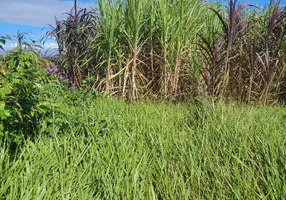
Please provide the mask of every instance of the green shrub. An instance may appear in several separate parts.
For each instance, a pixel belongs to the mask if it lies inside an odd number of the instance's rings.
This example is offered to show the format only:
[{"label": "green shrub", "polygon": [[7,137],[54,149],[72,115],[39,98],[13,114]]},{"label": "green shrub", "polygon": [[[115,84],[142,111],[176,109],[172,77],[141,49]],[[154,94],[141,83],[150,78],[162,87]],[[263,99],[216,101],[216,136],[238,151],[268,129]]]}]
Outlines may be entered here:
[{"label": "green shrub", "polygon": [[43,111],[39,106],[39,96],[45,75],[45,71],[40,62],[38,57],[35,53],[26,51],[19,47],[11,51],[4,57],[2,59],[1,70],[2,68],[0,87],[0,117],[1,121],[0,126],[0,137],[7,136],[6,138],[11,142],[20,143],[23,137],[36,132],[38,120]]}]

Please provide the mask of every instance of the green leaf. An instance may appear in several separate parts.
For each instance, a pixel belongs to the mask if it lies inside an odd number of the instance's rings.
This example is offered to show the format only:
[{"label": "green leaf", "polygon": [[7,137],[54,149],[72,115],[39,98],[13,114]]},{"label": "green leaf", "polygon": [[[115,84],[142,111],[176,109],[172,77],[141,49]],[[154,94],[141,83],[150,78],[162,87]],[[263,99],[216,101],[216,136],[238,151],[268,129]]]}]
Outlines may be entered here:
[{"label": "green leaf", "polygon": [[3,39],[0,39],[0,43],[4,44],[5,46],[6,42],[4,39]]},{"label": "green leaf", "polygon": [[5,101],[0,101],[0,110],[4,110],[5,108]]}]

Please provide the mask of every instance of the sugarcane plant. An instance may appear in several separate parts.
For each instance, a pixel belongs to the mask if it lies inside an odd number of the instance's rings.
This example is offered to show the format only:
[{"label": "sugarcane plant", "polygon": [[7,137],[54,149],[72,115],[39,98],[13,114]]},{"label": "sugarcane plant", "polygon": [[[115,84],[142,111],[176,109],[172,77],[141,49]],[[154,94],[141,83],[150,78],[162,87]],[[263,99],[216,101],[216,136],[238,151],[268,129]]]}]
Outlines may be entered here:
[{"label": "sugarcane plant", "polygon": [[93,48],[89,48],[97,33],[96,26],[97,28],[97,20],[93,20],[97,17],[94,9],[88,10],[85,8],[83,9],[78,7],[76,0],[74,2],[74,6],[71,10],[70,13],[66,13],[67,19],[60,21],[56,19],[55,21],[56,23],[55,27],[50,24],[51,31],[47,32],[47,37],[51,37],[56,39],[58,46],[58,58],[57,62],[61,68],[63,68],[68,74],[74,84],[80,89],[82,82],[85,78],[93,69],[95,58],[96,57],[91,50]]}]

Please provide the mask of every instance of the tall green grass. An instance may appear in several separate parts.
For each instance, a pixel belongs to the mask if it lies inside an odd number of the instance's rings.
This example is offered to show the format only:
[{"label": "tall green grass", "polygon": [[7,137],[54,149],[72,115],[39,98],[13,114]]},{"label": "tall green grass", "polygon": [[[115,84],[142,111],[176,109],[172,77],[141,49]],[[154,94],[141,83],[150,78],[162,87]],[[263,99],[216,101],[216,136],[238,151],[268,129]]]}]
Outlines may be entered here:
[{"label": "tall green grass", "polygon": [[[182,66],[191,63],[194,52],[196,34],[203,25],[201,18],[200,20],[201,12],[200,2],[196,0],[176,1],[178,0],[170,1],[161,0],[156,1],[148,0],[141,1],[133,0],[128,1],[118,0],[111,1],[100,0],[99,5],[100,15],[98,31],[99,31],[99,37],[93,41],[100,46],[99,52],[102,52],[102,61],[99,66],[98,71],[105,69],[106,73],[106,77],[101,77],[95,85],[101,90],[109,94],[118,93],[122,98],[134,101],[145,96],[156,93],[170,99],[175,99],[179,96],[182,96],[178,90],[182,68],[187,69]],[[104,81],[107,87],[100,87]],[[183,55],[186,58],[182,59]]]},{"label": "tall green grass", "polygon": [[75,83],[80,89],[86,77],[95,77],[91,87],[96,88],[101,92],[113,96],[121,97],[132,102],[150,97],[157,97],[170,100],[178,100],[209,96],[215,99],[223,99],[247,102],[274,103],[285,100],[285,51],[286,25],[285,10],[281,5],[280,0],[272,1],[263,9],[247,5],[236,0],[229,0],[227,4],[215,3],[209,3],[198,0],[99,0],[97,10],[88,13],[85,9],[69,14],[67,20],[58,23],[53,33],[58,40],[60,53],[59,65],[69,71],[69,75],[74,78]]},{"label": "tall green grass", "polygon": [[285,123],[286,111],[285,107],[258,107],[227,105],[220,103],[215,105],[209,102],[199,103],[162,104],[158,103],[138,103],[130,106],[119,100],[109,100],[102,98],[73,101],[71,96],[65,98],[51,99],[51,104],[55,106],[53,118],[42,122],[39,137],[26,141],[24,145],[12,154],[9,150],[9,145],[1,148],[0,159],[0,199],[284,199],[286,195],[286,155],[285,140],[286,127]]}]

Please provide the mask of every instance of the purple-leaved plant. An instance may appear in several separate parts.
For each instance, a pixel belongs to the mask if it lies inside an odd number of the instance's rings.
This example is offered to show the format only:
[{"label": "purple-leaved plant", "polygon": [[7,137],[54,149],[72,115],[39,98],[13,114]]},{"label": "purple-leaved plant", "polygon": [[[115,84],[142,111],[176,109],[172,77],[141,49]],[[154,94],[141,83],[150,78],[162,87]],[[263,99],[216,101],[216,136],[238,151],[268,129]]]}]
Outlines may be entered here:
[{"label": "purple-leaved plant", "polygon": [[58,66],[48,66],[46,67],[47,73],[46,71],[47,75],[53,75],[55,78],[55,82],[59,84],[60,85],[63,80],[64,82],[64,79],[67,83],[68,82],[71,87],[71,88],[75,88],[75,84],[71,81],[70,82],[68,75],[64,72],[66,71],[61,71]]}]

